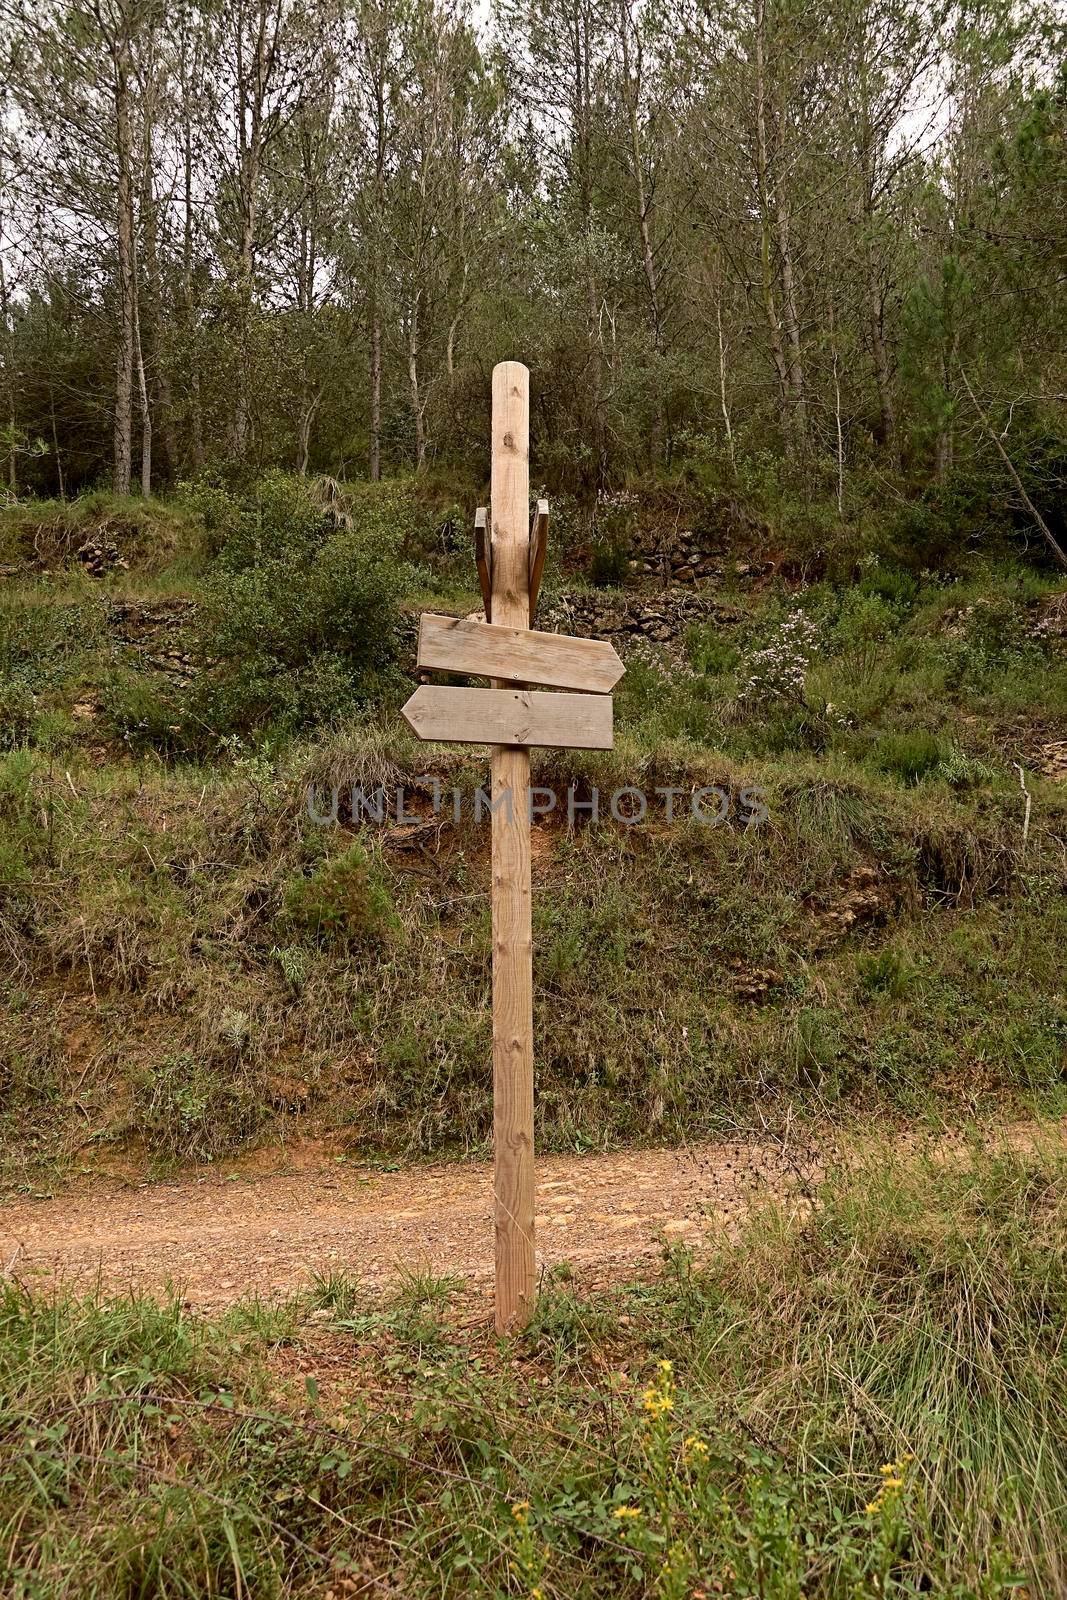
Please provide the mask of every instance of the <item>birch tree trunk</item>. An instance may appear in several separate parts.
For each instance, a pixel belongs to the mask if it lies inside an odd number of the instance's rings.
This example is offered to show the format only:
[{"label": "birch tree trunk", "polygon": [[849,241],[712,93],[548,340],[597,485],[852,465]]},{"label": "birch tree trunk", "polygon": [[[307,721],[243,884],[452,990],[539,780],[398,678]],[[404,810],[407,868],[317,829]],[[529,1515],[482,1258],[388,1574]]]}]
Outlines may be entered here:
[{"label": "birch tree trunk", "polygon": [[183,113],[182,128],[183,225],[182,246],[182,297],[189,366],[189,401],[190,451],[194,468],[198,470],[203,467],[205,457],[199,343],[194,286],[193,242],[194,238],[193,128],[192,117],[193,89],[191,78],[195,78],[199,62],[195,57],[191,74],[185,54],[183,41],[181,64],[182,108]]},{"label": "birch tree trunk", "polygon": [[644,271],[649,297],[656,353],[662,351],[662,320],[658,278],[651,236],[650,218],[651,204],[645,181],[639,113],[641,77],[641,46],[638,40],[635,63],[630,46],[631,15],[628,0],[620,0],[620,37],[623,73],[623,90],[626,104],[635,188],[636,211]]},{"label": "birch tree trunk", "polygon": [[726,365],[726,346],[723,333],[721,287],[716,294],[716,315],[718,350],[720,404],[731,468],[736,466],[735,449],[727,396]]},{"label": "birch tree trunk", "polygon": [[[9,487],[13,492],[17,489],[16,406],[14,343],[11,323],[6,270],[2,251],[0,251],[0,315],[3,325],[5,352],[5,378],[7,423],[9,431],[8,463],[7,474]],[[54,432],[54,400],[52,406]]]},{"label": "birch tree trunk", "polygon": [[[237,277],[238,348],[234,418],[234,448],[239,461],[247,457],[250,428],[250,345],[261,175],[264,152],[264,118],[271,75],[277,63],[281,17],[281,6],[272,7],[269,0],[258,0],[254,17],[255,32],[251,59],[246,63],[243,30],[239,25],[236,38],[236,60],[238,119],[238,172],[239,231]],[[275,12],[268,20],[268,11]]]},{"label": "birch tree trunk", "polygon": [[369,378],[370,382],[369,453],[368,471],[371,482],[380,482],[381,468],[382,345],[382,285],[380,231],[384,220],[386,171],[388,152],[388,116],[386,98],[386,61],[388,17],[380,17],[378,21],[371,62],[374,124],[374,212],[370,245],[368,313],[369,319]]}]

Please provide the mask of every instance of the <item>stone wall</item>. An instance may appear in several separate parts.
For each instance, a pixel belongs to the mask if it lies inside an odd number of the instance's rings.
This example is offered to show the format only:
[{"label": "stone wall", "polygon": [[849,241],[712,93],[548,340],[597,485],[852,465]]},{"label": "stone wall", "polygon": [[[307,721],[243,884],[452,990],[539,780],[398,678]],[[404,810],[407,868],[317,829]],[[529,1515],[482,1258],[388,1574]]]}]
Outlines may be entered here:
[{"label": "stone wall", "polygon": [[773,570],[774,562],[754,563],[728,556],[724,547],[690,529],[669,527],[662,524],[639,535],[631,549],[629,568],[633,578],[643,583],[656,579],[664,586],[674,583],[696,584],[706,580],[721,580],[726,573],[746,578],[757,578]]},{"label": "stone wall", "polygon": [[711,548],[692,530],[662,527],[645,533],[636,546],[629,562],[631,572],[638,577],[654,577],[665,583],[671,582],[694,583],[702,579],[721,578],[726,562],[723,548]]},{"label": "stone wall", "polygon": [[732,624],[740,620],[743,612],[713,595],[690,589],[668,589],[655,594],[602,595],[585,593],[561,596],[536,617],[536,626],[544,630],[621,641],[644,639],[657,643],[675,642],[695,623],[711,620]]}]

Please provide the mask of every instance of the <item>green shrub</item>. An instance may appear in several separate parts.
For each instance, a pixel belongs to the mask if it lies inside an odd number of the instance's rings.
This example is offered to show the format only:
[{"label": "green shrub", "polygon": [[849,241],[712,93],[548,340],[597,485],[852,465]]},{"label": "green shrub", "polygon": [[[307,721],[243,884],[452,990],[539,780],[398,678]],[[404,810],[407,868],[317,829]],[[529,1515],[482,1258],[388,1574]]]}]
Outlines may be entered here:
[{"label": "green shrub", "polygon": [[694,670],[707,676],[719,677],[734,672],[740,662],[740,653],[734,644],[723,636],[719,623],[692,628],[688,633],[686,642],[688,655]]},{"label": "green shrub", "polygon": [[37,702],[29,684],[23,677],[0,676],[0,749],[11,750],[30,741],[37,722]]},{"label": "green shrub", "polygon": [[899,618],[894,606],[878,593],[857,588],[847,592],[842,598],[835,634],[836,647],[847,663],[851,677],[866,680],[885,661],[888,646],[899,626]]},{"label": "green shrub", "polygon": [[953,745],[938,767],[938,776],[955,789],[964,790],[990,783],[994,776],[991,768],[983,762],[969,755],[957,745]]},{"label": "green shrub", "polygon": [[914,575],[891,563],[883,563],[877,558],[873,558],[865,564],[865,569],[856,587],[861,594],[875,596],[901,609],[909,607],[916,599],[919,589],[919,581]]},{"label": "green shrub", "polygon": [[620,587],[626,580],[629,570],[627,546],[617,541],[606,541],[595,546],[590,561],[589,574],[591,582],[598,587],[609,588]]},{"label": "green shrub", "polygon": [[904,783],[910,785],[916,784],[939,768],[949,753],[936,735],[922,730],[881,734],[874,751],[874,763],[883,771],[890,773]]},{"label": "green shrub", "polygon": [[192,693],[191,710],[196,723],[219,734],[251,734],[272,727],[287,731],[318,726],[382,693],[384,678],[397,656],[398,603],[406,574],[398,556],[411,503],[407,493],[380,488],[357,501],[340,529],[306,482],[273,475],[264,480],[251,500],[230,510],[225,540],[203,602],[199,641],[202,666]]},{"label": "green shrub", "polygon": [[328,860],[309,876],[294,879],[287,888],[282,915],[283,924],[295,933],[321,942],[354,945],[368,945],[391,935],[399,926],[388,888],[377,865],[357,842],[343,853]]},{"label": "green shrub", "polygon": [[133,671],[115,673],[104,685],[102,695],[104,718],[111,730],[133,751],[160,750],[169,753],[183,748],[188,742],[188,731],[185,724],[182,692],[163,679]]},{"label": "green shrub", "polygon": [[245,1066],[237,1046],[203,1057],[185,1053],[170,1055],[145,1072],[135,1087],[134,1099],[138,1126],[154,1151],[174,1159],[198,1161],[211,1160],[228,1153],[253,1134],[267,1113],[259,1077]]},{"label": "green shrub", "polygon": [[860,954],[857,959],[857,973],[861,989],[869,996],[902,999],[906,993],[914,976],[912,965],[897,951],[889,947],[875,954]]},{"label": "green shrub", "polygon": [[925,499],[904,506],[890,522],[887,531],[887,542],[897,564],[904,569],[917,572],[944,567],[958,553],[960,542],[959,531],[943,508],[930,500]]}]

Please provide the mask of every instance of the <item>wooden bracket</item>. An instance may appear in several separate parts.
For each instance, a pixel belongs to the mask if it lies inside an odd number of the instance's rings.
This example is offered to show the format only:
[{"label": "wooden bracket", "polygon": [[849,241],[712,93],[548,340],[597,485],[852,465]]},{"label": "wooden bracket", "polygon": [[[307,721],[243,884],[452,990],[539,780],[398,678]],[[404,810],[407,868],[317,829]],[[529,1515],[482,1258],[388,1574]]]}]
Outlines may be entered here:
[{"label": "wooden bracket", "polygon": [[492,572],[491,567],[492,557],[491,544],[488,534],[488,520],[486,507],[478,507],[475,514],[475,547],[476,561],[485,614],[487,622],[491,621],[492,603]]},{"label": "wooden bracket", "polygon": [[529,625],[533,625],[543,570],[546,557],[549,517],[549,505],[547,499],[538,499],[531,530],[529,556]]}]

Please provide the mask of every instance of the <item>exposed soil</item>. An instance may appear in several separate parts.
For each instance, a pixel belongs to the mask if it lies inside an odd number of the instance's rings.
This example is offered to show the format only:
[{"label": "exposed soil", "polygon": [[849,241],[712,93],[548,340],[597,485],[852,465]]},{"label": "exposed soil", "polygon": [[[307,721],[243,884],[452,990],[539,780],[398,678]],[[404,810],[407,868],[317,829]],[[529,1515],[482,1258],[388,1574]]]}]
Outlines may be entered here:
[{"label": "exposed soil", "polygon": [[[183,1177],[180,1181],[130,1186],[92,1184],[51,1199],[19,1199],[0,1208],[0,1266],[35,1288],[60,1280],[84,1290],[98,1280],[107,1290],[175,1285],[194,1306],[222,1306],[248,1293],[281,1296],[306,1286],[311,1271],[354,1270],[370,1290],[386,1287],[405,1266],[459,1274],[475,1292],[490,1293],[492,1272],[492,1170],[488,1164],[453,1164],[385,1172],[337,1162],[310,1170]],[[697,1246],[713,1229],[731,1226],[760,1190],[784,1195],[797,1186],[791,1156],[778,1149],[737,1144],[541,1160],[538,1165],[538,1253],[543,1269],[567,1261],[588,1281],[629,1271],[660,1252],[664,1240],[683,1239]]]},{"label": "exposed soil", "polygon": [[[488,1164],[458,1163],[386,1172],[326,1159],[320,1148],[305,1153],[315,1164],[301,1168],[301,1152],[291,1153],[285,1170],[263,1170],[266,1161],[281,1159],[268,1151],[237,1173],[191,1174],[171,1183],[87,1183],[52,1199],[18,1199],[0,1207],[0,1269],[39,1289],[60,1281],[83,1290],[98,1282],[107,1290],[176,1288],[194,1306],[219,1307],[250,1293],[281,1297],[305,1287],[312,1271],[351,1270],[371,1292],[386,1290],[404,1268],[457,1274],[488,1307],[492,1276],[492,1170]],[[792,1208],[807,1209],[811,1183],[842,1153],[831,1140],[814,1145],[804,1137],[761,1143],[735,1142],[600,1156],[548,1157],[538,1163],[538,1252],[543,1271],[568,1261],[585,1284],[633,1274],[658,1256],[667,1241],[683,1241],[696,1249],[711,1238],[731,1237],[756,1200],[773,1196]],[[1067,1144],[1067,1121],[1044,1128],[1012,1123],[997,1129],[988,1142],[1021,1149],[1043,1141],[1061,1149]],[[940,1140],[937,1149],[948,1160],[963,1154],[963,1140]],[[916,1141],[906,1131],[893,1140],[903,1155]]]}]

